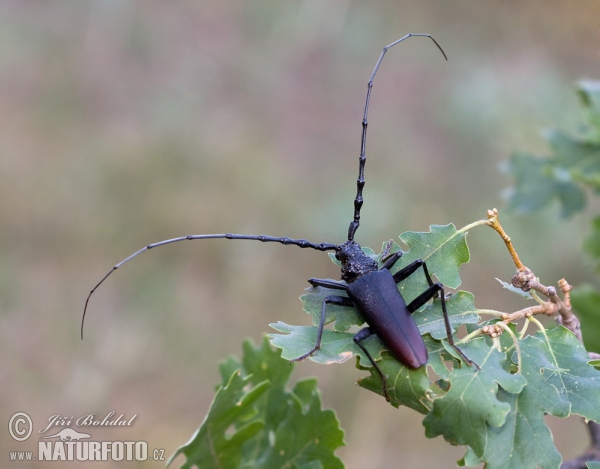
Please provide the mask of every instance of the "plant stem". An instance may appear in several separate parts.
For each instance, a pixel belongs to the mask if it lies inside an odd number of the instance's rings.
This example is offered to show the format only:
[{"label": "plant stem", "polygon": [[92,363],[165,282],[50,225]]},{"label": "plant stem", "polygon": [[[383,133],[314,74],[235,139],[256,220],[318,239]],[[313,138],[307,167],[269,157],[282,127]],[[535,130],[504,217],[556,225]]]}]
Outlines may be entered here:
[{"label": "plant stem", "polygon": [[496,208],[487,211],[487,225],[494,229],[502,238],[516,266],[518,271],[524,271],[528,270],[526,266],[521,262],[519,257],[512,245],[511,239],[506,233],[500,224],[499,219],[498,210]]}]

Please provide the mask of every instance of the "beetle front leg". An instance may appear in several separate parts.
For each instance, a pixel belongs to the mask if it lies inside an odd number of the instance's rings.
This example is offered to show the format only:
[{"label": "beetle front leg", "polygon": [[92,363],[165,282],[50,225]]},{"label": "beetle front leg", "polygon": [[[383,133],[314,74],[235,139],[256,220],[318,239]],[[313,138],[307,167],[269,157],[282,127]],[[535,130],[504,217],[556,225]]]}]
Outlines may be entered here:
[{"label": "beetle front leg", "polygon": [[320,320],[317,335],[317,339],[314,348],[301,356],[289,361],[293,362],[300,361],[312,355],[320,349],[323,331],[325,322],[326,314],[326,304],[334,304],[344,306],[355,307],[354,303],[349,298],[340,296],[329,296],[325,297],[322,303],[322,308]]},{"label": "beetle front leg", "polygon": [[343,282],[327,279],[312,278],[307,281],[314,287],[319,287],[319,286],[332,289],[347,290],[347,283]]},{"label": "beetle front leg", "polygon": [[382,381],[383,391],[384,396],[389,403],[391,399],[388,394],[387,389],[387,379],[380,368],[366,348],[360,343],[375,333],[368,327],[362,329],[354,336],[353,340],[361,349],[365,354],[372,364],[380,376]]},{"label": "beetle front leg", "polygon": [[384,263],[381,268],[380,270],[387,269],[389,270],[401,257],[403,253],[401,252],[403,251],[398,251],[384,258]]}]

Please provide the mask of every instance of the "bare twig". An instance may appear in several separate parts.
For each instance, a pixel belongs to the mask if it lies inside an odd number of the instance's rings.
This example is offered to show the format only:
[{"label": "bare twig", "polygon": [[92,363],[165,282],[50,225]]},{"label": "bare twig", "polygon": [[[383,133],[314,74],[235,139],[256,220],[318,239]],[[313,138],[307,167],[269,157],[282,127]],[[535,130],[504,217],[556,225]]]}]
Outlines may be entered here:
[{"label": "bare twig", "polygon": [[[561,279],[558,283],[563,295],[563,301],[559,296],[555,287],[542,285],[534,273],[522,263],[512,244],[511,239],[504,230],[500,223],[498,209],[487,210],[487,224],[499,234],[506,246],[517,269],[516,275],[512,278],[511,283],[514,287],[519,288],[526,292],[533,290],[534,297],[538,300],[539,305],[528,308],[503,316],[503,322],[507,324],[517,319],[535,314],[553,315],[559,313],[557,321],[575,334],[578,339],[582,341],[580,323],[577,317],[573,314],[570,301],[570,292],[572,288],[565,279]],[[539,293],[548,298],[546,301],[539,299],[534,293]]]},{"label": "bare twig", "polygon": [[487,211],[487,215],[488,225],[498,232],[501,237],[505,243],[514,262],[516,266],[519,271],[527,270],[527,267],[523,265],[518,256],[512,245],[511,239],[505,232],[501,226],[499,221],[498,214],[498,210],[496,208]]}]

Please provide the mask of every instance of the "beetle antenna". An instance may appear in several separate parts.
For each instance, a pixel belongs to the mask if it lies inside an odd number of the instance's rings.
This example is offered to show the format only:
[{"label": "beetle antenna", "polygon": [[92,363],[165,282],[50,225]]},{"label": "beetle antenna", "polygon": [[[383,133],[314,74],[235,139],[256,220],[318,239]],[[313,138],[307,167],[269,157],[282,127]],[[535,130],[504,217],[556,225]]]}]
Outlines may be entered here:
[{"label": "beetle antenna", "polygon": [[368,87],[362,125],[361,150],[359,161],[359,175],[357,181],[357,194],[354,201],[354,216],[353,220],[350,224],[348,232],[348,241],[353,241],[355,233],[359,226],[360,220],[360,211],[363,204],[363,198],[362,193],[365,183],[364,174],[364,170],[366,159],[366,142],[368,122],[368,110],[373,83],[375,76],[388,49],[405,40],[411,37],[427,37],[431,39],[441,52],[446,60],[448,60],[444,51],[435,39],[430,34],[422,34],[410,33],[385,47],[384,47],[368,83]]},{"label": "beetle antenna", "polygon": [[264,235],[250,235],[225,233],[227,234],[213,234],[191,235],[169,239],[150,244],[140,249],[117,264],[94,286],[88,295],[85,304],[81,324],[81,340],[83,340],[83,331],[85,318],[89,302],[92,295],[115,270],[144,252],[156,247],[171,244],[182,241],[221,238],[239,240],[255,240],[263,242],[275,242],[287,245],[295,245],[304,248],[311,248],[319,251],[338,250],[338,245],[326,243],[313,243],[304,239],[294,239],[286,237],[275,237]]}]

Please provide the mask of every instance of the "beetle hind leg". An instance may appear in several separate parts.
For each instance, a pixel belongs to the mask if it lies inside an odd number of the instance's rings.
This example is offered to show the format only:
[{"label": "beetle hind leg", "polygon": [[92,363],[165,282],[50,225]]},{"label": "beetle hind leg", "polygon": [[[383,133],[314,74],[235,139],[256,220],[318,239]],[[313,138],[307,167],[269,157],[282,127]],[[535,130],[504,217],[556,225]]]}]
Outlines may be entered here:
[{"label": "beetle hind leg", "polygon": [[452,329],[449,318],[446,305],[444,288],[441,283],[436,283],[432,285],[424,292],[412,301],[407,307],[411,314],[428,301],[433,298],[439,293],[446,332],[448,343],[460,356],[467,364],[471,366],[475,365],[477,369],[481,369],[478,365],[466,356],[464,352],[459,347],[455,345],[452,333]]},{"label": "beetle hind leg", "polygon": [[372,356],[368,351],[360,342],[375,334],[370,327],[367,327],[362,329],[355,335],[353,339],[355,343],[365,354],[370,361],[382,380],[382,386],[383,394],[386,399],[389,403],[391,399],[387,391],[387,379],[385,375],[375,361]]},{"label": "beetle hind leg", "polygon": [[479,369],[479,365],[468,358],[465,354],[459,347],[455,345],[452,333],[452,329],[449,318],[446,305],[444,286],[440,283],[434,283],[430,275],[425,262],[420,259],[416,260],[393,275],[394,280],[398,283],[412,275],[421,266],[425,276],[429,285],[428,289],[416,298],[407,306],[409,311],[412,313],[425,304],[425,303],[439,294],[440,297],[447,338],[448,342],[466,363]]}]

